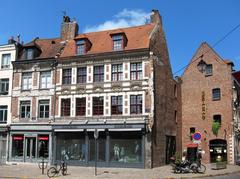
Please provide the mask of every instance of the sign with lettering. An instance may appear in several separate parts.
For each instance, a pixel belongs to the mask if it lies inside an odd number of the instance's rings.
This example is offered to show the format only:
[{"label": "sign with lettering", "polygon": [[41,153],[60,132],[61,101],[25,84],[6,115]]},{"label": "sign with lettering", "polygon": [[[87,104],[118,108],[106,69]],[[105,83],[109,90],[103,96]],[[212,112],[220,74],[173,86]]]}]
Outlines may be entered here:
[{"label": "sign with lettering", "polygon": [[202,91],[202,120],[205,120],[206,118],[206,108],[205,97],[205,93],[206,92]]}]

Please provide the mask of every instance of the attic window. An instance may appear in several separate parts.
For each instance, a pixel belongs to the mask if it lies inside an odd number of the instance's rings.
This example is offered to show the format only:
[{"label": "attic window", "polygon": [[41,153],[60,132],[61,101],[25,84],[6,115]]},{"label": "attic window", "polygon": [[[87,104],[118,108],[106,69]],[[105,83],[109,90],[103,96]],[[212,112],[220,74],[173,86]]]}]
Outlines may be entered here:
[{"label": "attic window", "polygon": [[86,52],[86,44],[85,40],[78,40],[76,43],[76,53],[79,55],[85,54]]},{"label": "attic window", "polygon": [[76,42],[76,54],[78,55],[82,55],[87,53],[90,49],[92,45],[89,39],[88,38],[84,38],[82,39],[77,39]]},{"label": "attic window", "polygon": [[114,35],[112,36],[113,44],[113,50],[122,50],[123,48],[123,35],[121,34],[116,34],[118,35]]},{"label": "attic window", "polygon": [[26,49],[26,59],[33,59],[34,57],[34,50],[30,48],[28,49]]}]

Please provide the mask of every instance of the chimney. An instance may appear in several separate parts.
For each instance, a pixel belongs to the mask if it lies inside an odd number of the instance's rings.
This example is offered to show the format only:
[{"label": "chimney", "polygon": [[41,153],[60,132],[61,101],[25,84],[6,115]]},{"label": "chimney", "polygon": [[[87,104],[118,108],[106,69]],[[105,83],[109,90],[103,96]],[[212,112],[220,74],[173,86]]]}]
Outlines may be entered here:
[{"label": "chimney", "polygon": [[74,39],[75,37],[78,33],[78,25],[76,21],[77,20],[71,21],[71,20],[69,16],[64,15],[63,17],[63,21],[61,25],[61,39],[64,40]]},{"label": "chimney", "polygon": [[160,24],[162,27],[162,17],[160,15],[158,10],[153,9],[152,11],[151,18],[151,23],[153,23]]},{"label": "chimney", "polygon": [[12,35],[8,40],[8,44],[14,44],[16,42],[13,37]]}]

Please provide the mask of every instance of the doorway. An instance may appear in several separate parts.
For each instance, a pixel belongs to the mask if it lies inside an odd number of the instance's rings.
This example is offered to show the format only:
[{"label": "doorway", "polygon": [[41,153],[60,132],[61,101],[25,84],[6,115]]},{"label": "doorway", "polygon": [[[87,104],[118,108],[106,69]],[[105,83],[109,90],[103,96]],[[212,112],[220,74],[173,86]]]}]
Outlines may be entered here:
[{"label": "doorway", "polygon": [[176,137],[174,136],[166,136],[166,158],[165,163],[168,164],[170,163],[170,158],[174,156],[176,152]]},{"label": "doorway", "polygon": [[5,164],[6,162],[6,141],[8,140],[4,139],[0,139],[0,164]]},{"label": "doorway", "polygon": [[227,141],[222,139],[214,139],[209,142],[210,154],[210,163],[223,162],[227,162]]},{"label": "doorway", "polygon": [[25,162],[33,162],[36,158],[36,137],[26,137],[25,140]]}]

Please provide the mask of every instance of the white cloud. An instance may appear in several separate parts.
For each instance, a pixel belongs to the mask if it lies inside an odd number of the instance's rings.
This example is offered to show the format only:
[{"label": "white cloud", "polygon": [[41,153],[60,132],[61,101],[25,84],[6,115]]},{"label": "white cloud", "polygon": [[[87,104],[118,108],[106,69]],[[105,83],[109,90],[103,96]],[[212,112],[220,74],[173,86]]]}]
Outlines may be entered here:
[{"label": "white cloud", "polygon": [[109,30],[119,28],[123,28],[132,26],[136,26],[145,24],[149,19],[151,13],[147,13],[142,10],[132,10],[124,9],[116,15],[114,16],[112,20],[105,21],[105,22],[98,25],[92,26],[87,26],[83,31],[84,33],[88,32],[92,32],[105,30]]}]

